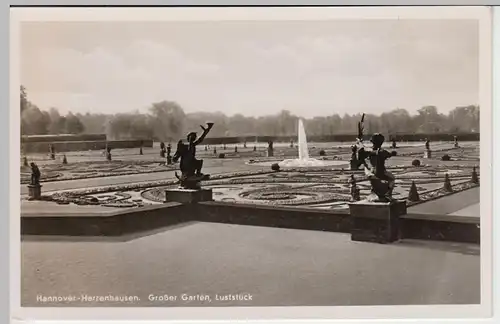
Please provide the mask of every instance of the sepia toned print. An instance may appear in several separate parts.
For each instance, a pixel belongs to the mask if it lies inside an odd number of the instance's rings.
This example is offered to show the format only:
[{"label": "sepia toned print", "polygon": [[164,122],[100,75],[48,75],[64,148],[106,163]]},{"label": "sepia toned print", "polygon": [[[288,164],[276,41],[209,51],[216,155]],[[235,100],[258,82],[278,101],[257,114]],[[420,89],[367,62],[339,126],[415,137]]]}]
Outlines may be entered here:
[{"label": "sepia toned print", "polygon": [[482,225],[484,221],[481,190],[485,180],[480,145],[486,136],[481,123],[485,109],[481,88],[480,21],[476,19],[398,19],[389,17],[380,19],[139,21],[24,21],[19,23],[20,154],[16,157],[20,170],[20,299],[22,307],[154,307],[161,308],[184,307],[353,306],[480,305],[482,301]]}]

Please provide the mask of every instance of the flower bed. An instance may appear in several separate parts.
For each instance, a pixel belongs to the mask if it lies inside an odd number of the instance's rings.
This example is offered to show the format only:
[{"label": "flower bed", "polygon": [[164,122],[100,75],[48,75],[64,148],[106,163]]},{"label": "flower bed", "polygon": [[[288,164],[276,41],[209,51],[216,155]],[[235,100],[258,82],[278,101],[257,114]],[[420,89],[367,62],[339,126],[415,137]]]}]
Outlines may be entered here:
[{"label": "flower bed", "polygon": [[[331,170],[284,171],[276,172],[269,170],[245,171],[212,175],[210,179],[202,183],[206,186],[224,186],[229,189],[240,190],[239,197],[245,200],[252,200],[256,203],[264,203],[274,205],[288,205],[293,206],[319,204],[331,202],[348,202],[350,198],[350,192],[348,180],[350,174],[356,174],[355,178],[359,188],[363,191],[361,198],[371,189],[363,172],[343,170],[333,174]],[[131,200],[131,195],[125,192],[140,192],[140,196],[146,200],[163,203],[164,199],[164,189],[178,185],[178,181],[172,179],[130,184],[125,184],[94,188],[74,190],[55,193],[47,199],[62,204],[73,203],[81,205],[98,205],[112,207],[128,207],[141,206],[145,203],[140,199]],[[420,202],[408,202],[408,206],[439,198],[450,193],[440,189],[434,189],[426,191],[422,185],[440,183],[444,181],[444,174],[441,167],[431,167],[395,166],[391,168],[393,173],[417,170],[427,172],[441,172],[443,175],[396,175],[396,187],[408,189],[413,181],[419,186],[418,190],[421,198]],[[449,179],[462,182],[453,185],[453,190],[457,192],[476,186],[468,181],[473,176],[462,169],[462,173],[449,175]],[[460,166],[456,165],[445,169],[465,167],[472,169],[472,166]],[[245,184],[250,190],[243,191],[246,187],[237,187]],[[221,200],[234,199],[230,197],[220,197]],[[302,184],[298,186],[285,184]],[[402,194],[404,190],[394,195]]]},{"label": "flower bed", "polygon": [[[67,165],[61,164],[54,164],[41,166],[41,182],[51,182],[71,180],[75,180],[116,176],[153,173],[169,171],[178,169],[177,165],[166,165],[164,161],[131,161],[123,164],[122,161],[96,161],[94,162],[78,162]],[[154,169],[149,170],[145,169],[128,170],[118,171],[121,169],[132,167],[155,164],[156,163],[160,164]],[[30,174],[23,176],[22,172],[21,184],[28,184],[30,181]],[[50,175],[56,171],[52,170],[66,171],[67,173],[57,172],[57,175]],[[22,170],[25,174],[28,172],[26,170]],[[77,169],[80,167],[84,167],[81,169]]]}]

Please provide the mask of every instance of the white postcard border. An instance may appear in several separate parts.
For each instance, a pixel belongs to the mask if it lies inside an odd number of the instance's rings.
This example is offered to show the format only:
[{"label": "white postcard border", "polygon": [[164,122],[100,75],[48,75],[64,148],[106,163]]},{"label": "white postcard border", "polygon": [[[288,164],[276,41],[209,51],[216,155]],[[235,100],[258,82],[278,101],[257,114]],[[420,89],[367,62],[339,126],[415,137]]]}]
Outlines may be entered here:
[{"label": "white postcard border", "polygon": [[208,308],[204,307],[178,308],[20,308],[20,208],[19,163],[20,142],[14,141],[10,142],[10,173],[11,287],[11,308],[14,318],[25,319],[58,319],[144,319],[201,319],[205,320],[222,319],[271,319],[275,318],[288,319],[359,319],[392,318],[404,319],[415,318],[464,318],[487,317],[491,316],[492,296],[492,176],[492,104],[491,9],[484,7],[418,7],[324,8],[116,8],[44,8],[40,9],[26,8],[16,8],[11,11],[10,81],[11,85],[10,114],[10,134],[12,139],[18,138],[20,121],[18,110],[19,100],[17,94],[19,87],[19,24],[23,21],[123,21],[169,20],[173,21],[266,20],[316,20],[339,19],[478,19],[480,23],[480,71],[481,141],[481,248],[481,305],[392,306],[281,307],[248,307]]}]

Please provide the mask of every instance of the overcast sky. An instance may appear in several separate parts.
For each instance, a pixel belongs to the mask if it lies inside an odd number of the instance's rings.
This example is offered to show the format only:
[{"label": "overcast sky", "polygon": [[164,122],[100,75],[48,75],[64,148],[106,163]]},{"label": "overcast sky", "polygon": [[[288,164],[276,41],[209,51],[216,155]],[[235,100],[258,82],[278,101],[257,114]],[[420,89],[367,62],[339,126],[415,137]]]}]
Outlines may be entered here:
[{"label": "overcast sky", "polygon": [[479,38],[477,20],[373,20],[339,21],[279,22],[103,22],[23,23],[21,31],[21,83],[27,87],[29,99],[43,109],[57,107],[60,111],[117,113],[137,110],[145,112],[152,102],[170,100],[178,102],[186,112],[203,111],[221,111],[227,114],[264,115],[287,109],[303,117],[361,112],[379,113],[399,107],[413,112],[425,105],[436,105],[441,112],[447,112],[457,106],[478,104],[478,42]]}]

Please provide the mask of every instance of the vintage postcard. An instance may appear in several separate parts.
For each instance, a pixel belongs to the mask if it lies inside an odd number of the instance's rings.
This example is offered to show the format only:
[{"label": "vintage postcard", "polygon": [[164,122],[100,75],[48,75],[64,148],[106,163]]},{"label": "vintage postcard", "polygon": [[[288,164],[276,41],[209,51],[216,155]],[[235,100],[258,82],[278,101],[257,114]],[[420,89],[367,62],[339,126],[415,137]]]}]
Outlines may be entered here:
[{"label": "vintage postcard", "polygon": [[488,317],[491,313],[491,135],[491,9],[480,7],[323,8],[17,8],[11,10],[11,195],[13,306],[17,318],[60,319],[122,318],[201,319],[349,319],[440,317]]}]

